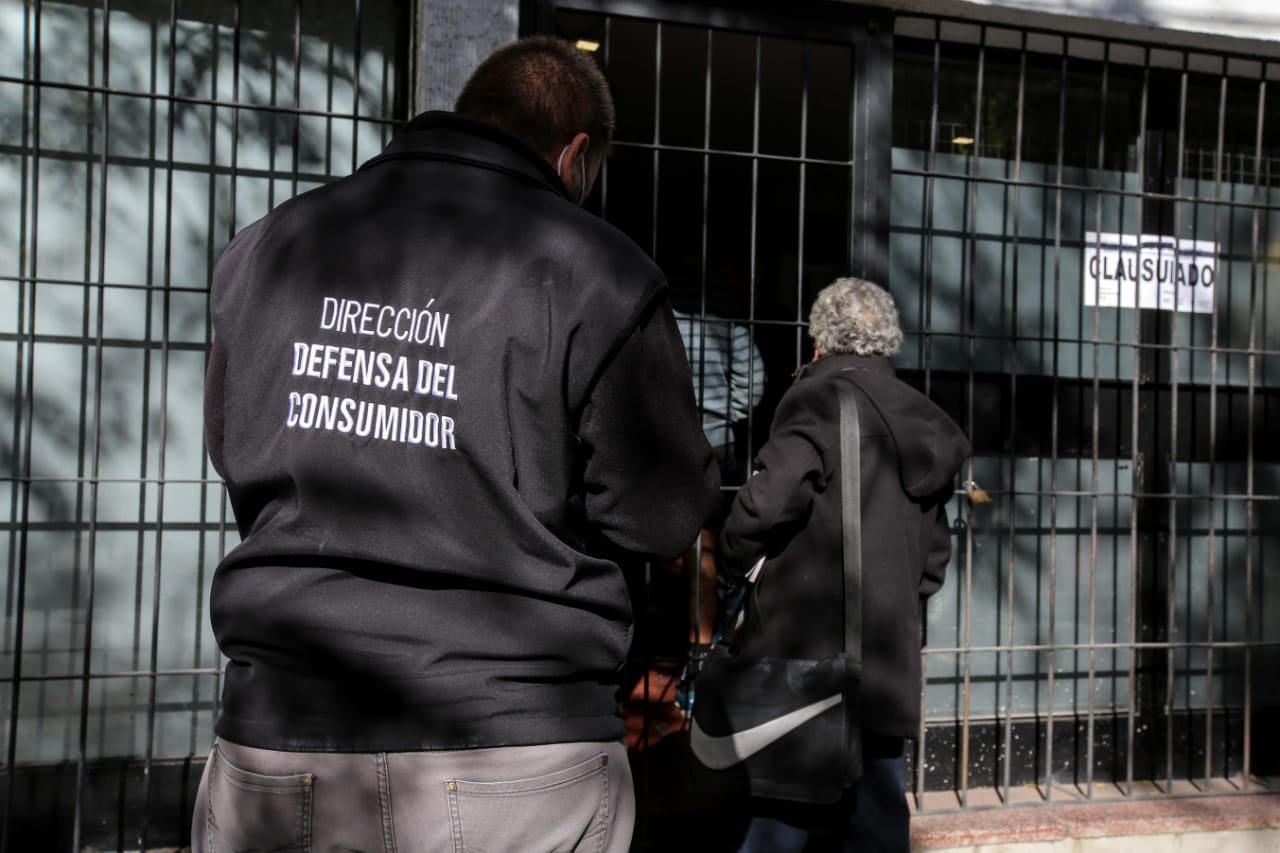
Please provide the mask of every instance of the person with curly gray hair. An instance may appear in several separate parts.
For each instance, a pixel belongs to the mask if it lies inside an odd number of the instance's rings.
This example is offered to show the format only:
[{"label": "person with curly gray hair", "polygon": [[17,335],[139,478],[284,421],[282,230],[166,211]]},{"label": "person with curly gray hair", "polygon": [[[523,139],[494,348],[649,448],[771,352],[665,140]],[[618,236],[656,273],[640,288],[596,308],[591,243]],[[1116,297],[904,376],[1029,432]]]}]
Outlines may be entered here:
[{"label": "person with curly gray hair", "polygon": [[825,354],[849,353],[867,357],[877,356],[894,357],[899,350],[902,339],[897,310],[891,295],[878,286],[859,278],[839,278],[819,293],[811,310],[809,324],[816,351]]},{"label": "person with curly gray hair", "polygon": [[[768,439],[756,458],[753,475],[737,494],[723,528],[720,547],[731,580],[745,578],[744,569],[767,557],[751,589],[748,617],[738,639],[741,656],[820,660],[843,649],[844,622],[839,384],[850,383],[857,400],[860,424],[862,560],[862,673],[859,713],[863,776],[834,804],[801,803],[752,797],[747,808],[750,818],[739,853],[845,850],[909,853],[909,814],[905,798],[905,740],[916,736],[921,718],[921,603],[941,587],[952,546],[945,506],[955,492],[954,479],[971,452],[969,442],[947,412],[896,376],[892,360],[903,340],[897,312],[889,292],[860,278],[839,278],[817,295],[808,324],[815,345],[813,361],[802,369],[779,403]],[[763,749],[796,749],[802,728]]]}]

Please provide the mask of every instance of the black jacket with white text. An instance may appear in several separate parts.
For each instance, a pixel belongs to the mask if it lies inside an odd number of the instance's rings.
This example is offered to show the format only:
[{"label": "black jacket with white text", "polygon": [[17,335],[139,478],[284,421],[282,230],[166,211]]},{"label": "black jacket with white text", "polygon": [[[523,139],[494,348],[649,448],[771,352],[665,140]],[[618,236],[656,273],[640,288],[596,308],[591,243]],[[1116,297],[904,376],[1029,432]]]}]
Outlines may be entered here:
[{"label": "black jacket with white text", "polygon": [[447,113],[421,115],[357,173],[291,199],[237,234],[217,262],[211,292],[214,338],[206,385],[206,434],[211,460],[226,482],[241,539],[216,569],[210,603],[213,630],[227,662],[217,734],[245,746],[299,751],[400,751],[616,740],[624,734],[615,694],[631,640],[633,615],[617,552],[671,559],[691,544],[718,490],[718,475],[700,426],[685,354],[657,266],[620,231],[569,201],[557,176],[537,154],[500,130]]}]

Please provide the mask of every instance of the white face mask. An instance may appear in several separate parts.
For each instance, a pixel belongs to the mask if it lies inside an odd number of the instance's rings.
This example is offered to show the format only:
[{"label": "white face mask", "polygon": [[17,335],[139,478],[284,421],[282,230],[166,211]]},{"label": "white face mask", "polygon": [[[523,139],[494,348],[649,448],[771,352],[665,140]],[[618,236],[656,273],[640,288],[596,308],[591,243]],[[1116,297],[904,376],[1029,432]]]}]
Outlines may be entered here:
[{"label": "white face mask", "polygon": [[[586,180],[584,157],[580,157],[578,160],[580,176],[580,183],[578,195],[576,202],[580,207],[585,200]],[[555,170],[558,176],[560,173],[562,162],[569,146],[565,145],[562,149],[557,159]]]}]

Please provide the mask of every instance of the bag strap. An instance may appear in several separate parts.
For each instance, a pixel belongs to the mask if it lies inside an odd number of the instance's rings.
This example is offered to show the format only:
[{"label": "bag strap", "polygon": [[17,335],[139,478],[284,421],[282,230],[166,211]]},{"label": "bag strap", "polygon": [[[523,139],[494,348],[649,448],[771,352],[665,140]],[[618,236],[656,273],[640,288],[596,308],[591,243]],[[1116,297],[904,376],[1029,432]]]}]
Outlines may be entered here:
[{"label": "bag strap", "polygon": [[843,551],[845,618],[844,644],[847,661],[854,672],[860,674],[862,669],[862,562],[860,425],[858,407],[851,380],[837,383],[840,409],[840,431]]}]

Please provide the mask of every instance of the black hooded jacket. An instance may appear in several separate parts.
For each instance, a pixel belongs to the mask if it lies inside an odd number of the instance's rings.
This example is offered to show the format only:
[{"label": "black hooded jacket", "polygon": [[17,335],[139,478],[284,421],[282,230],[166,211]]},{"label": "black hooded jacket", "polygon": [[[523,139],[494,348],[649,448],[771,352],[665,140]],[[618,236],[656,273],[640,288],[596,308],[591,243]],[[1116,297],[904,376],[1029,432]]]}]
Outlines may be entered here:
[{"label": "black hooded jacket", "polygon": [[624,733],[615,695],[634,623],[618,553],[669,559],[689,546],[718,491],[718,475],[700,426],[686,357],[657,267],[622,233],[569,200],[557,175],[540,156],[500,130],[444,112],[420,116],[356,174],[289,200],[236,235],[217,263],[211,292],[214,338],[206,385],[206,432],[211,460],[226,482],[242,540],[222,561],[213,580],[210,607],[214,633],[228,661],[217,734],[240,744],[285,750],[396,751],[614,740]]},{"label": "black hooded jacket", "polygon": [[954,492],[954,478],[971,449],[958,426],[932,401],[897,378],[889,359],[834,355],[820,358],[802,370],[780,402],[768,440],[758,455],[756,471],[738,493],[722,531],[721,552],[738,568],[748,568],[761,554],[767,557],[753,590],[748,624],[743,631],[742,655],[815,659],[835,654],[842,649],[844,620],[838,382],[851,382],[856,389],[862,438],[863,640],[862,724],[865,731],[913,738],[919,726],[921,671],[920,602],[941,587],[952,547],[944,504]]}]

